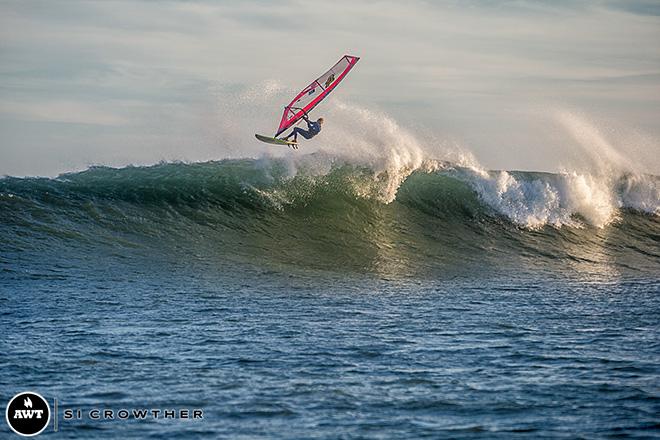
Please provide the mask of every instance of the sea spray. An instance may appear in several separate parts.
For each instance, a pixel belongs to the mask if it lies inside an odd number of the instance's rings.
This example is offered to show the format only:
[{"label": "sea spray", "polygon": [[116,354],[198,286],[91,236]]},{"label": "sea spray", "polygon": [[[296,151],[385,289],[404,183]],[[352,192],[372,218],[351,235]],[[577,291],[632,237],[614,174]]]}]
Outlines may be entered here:
[{"label": "sea spray", "polygon": [[[285,170],[279,176],[281,185],[270,188],[259,188],[247,183],[243,186],[281,209],[313,196],[319,185],[328,185],[326,177],[343,167],[354,171],[342,173],[340,191],[347,191],[352,196],[388,204],[395,201],[399,190],[409,176],[416,172],[450,172],[453,177],[466,183],[493,214],[501,216],[519,226],[530,229],[538,229],[548,225],[555,227],[581,227],[589,225],[601,228],[620,219],[619,210],[629,208],[652,214],[660,212],[658,183],[656,178],[645,174],[642,167],[623,155],[595,124],[577,111],[557,110],[551,115],[568,137],[575,140],[582,155],[571,163],[565,163],[559,173],[518,173],[506,170],[492,171],[485,169],[467,148],[441,140],[426,138],[403,127],[390,116],[380,111],[365,108],[344,101],[338,95],[317,110],[317,116],[326,116],[323,134],[303,146],[307,153],[271,149],[261,154],[257,162],[267,176],[271,167]],[[223,112],[222,118],[232,121],[231,130],[250,137],[255,129],[251,121],[269,117],[263,108],[272,108],[290,92],[281,83],[271,80],[234,92],[234,98],[242,104],[238,108]],[[298,182],[285,186],[286,180]],[[277,119],[274,113],[269,119]]]},{"label": "sea spray", "polygon": [[623,175],[616,184],[618,194],[620,194],[619,207],[629,208],[657,216],[660,216],[660,181],[656,176],[646,175]]},{"label": "sea spray", "polygon": [[582,163],[565,167],[558,174],[540,173],[526,173],[522,179],[521,174],[508,171],[487,171],[474,160],[456,175],[470,184],[488,206],[515,223],[528,228],[537,229],[546,225],[580,227],[586,224],[601,228],[619,219],[619,208],[630,208],[657,215],[660,211],[660,189],[657,177],[642,173],[643,166],[622,155],[596,126],[584,117],[573,112],[557,111],[554,115],[560,124],[580,145],[585,156]]},{"label": "sea spray", "polygon": [[616,211],[613,196],[608,189],[601,186],[601,181],[590,175],[571,173],[550,174],[546,173],[516,173],[504,171],[487,171],[471,168],[462,171],[459,175],[468,182],[486,204],[515,223],[533,229],[537,229],[546,225],[579,227],[583,225],[581,219],[596,227],[603,227],[615,219]]},{"label": "sea spray", "polygon": [[[417,168],[404,179],[392,201],[382,200],[381,188],[389,186],[388,177],[374,179],[375,169],[324,153],[299,155],[293,171],[289,159],[235,160],[191,164],[165,163],[149,167],[95,168],[50,179],[0,178],[0,242],[4,248],[22,252],[58,252],[92,246],[113,253],[137,252],[144,247],[155,247],[168,254],[170,247],[199,255],[214,254],[213,259],[249,259],[263,265],[293,264],[298,267],[349,268],[353,270],[408,274],[449,266],[456,270],[472,265],[526,264],[521,258],[536,259],[535,268],[543,261],[552,265],[556,259],[604,254],[603,264],[613,265],[611,255],[626,252],[625,260],[644,267],[653,265],[653,237],[659,233],[655,214],[616,209],[621,221],[605,224],[600,228],[583,227],[603,221],[580,206],[596,206],[589,179],[559,174],[477,170],[446,163],[432,171]],[[638,206],[657,207],[657,193],[637,192],[633,179],[620,182],[626,196]],[[605,273],[609,270],[600,266],[594,270]]]},{"label": "sea spray", "polygon": [[566,192],[566,197],[571,205],[575,206],[577,211],[596,226],[602,226],[617,219],[617,209],[622,208],[633,208],[649,213],[657,213],[660,205],[660,190],[657,179],[647,174],[645,165],[622,153],[615,146],[589,118],[579,112],[562,110],[555,113],[555,117],[577,143],[587,160],[577,170],[574,166],[564,165],[561,175],[566,175],[570,186]]},{"label": "sea spray", "polygon": [[[335,167],[345,165],[360,168],[371,175],[372,181],[362,179],[352,180],[355,196],[376,199],[384,203],[390,203],[395,200],[398,189],[408,176],[415,171],[420,170],[430,172],[443,168],[441,162],[428,157],[418,139],[387,115],[337,101],[329,109],[331,123],[324,127],[323,139],[318,139],[322,146],[315,154],[291,154],[283,156],[290,178],[300,175],[309,176],[325,176]],[[267,155],[260,159],[266,163],[272,160],[280,161],[281,157]]]},{"label": "sea spray", "polygon": [[432,171],[438,168],[438,163],[427,156],[421,142],[411,133],[386,114],[363,108],[337,100],[331,109],[331,114],[338,122],[329,135],[330,139],[338,139],[338,141],[330,141],[329,147],[348,158],[351,162],[367,167],[373,171],[374,180],[378,181],[380,189],[378,199],[385,203],[390,203],[395,199],[398,189],[404,180],[413,172],[420,169]]}]

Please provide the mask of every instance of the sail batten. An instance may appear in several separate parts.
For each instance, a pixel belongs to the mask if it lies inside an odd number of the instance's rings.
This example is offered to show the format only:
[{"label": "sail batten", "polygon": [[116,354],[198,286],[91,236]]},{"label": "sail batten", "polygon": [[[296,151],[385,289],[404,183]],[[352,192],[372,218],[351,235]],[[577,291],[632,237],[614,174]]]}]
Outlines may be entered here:
[{"label": "sail batten", "polygon": [[308,112],[312,110],[319,103],[341,82],[348,72],[352,69],[359,59],[359,57],[349,55],[345,55],[332,67],[322,75],[313,81],[306,87],[286,106],[277,132],[274,137],[276,137],[295,124]]}]

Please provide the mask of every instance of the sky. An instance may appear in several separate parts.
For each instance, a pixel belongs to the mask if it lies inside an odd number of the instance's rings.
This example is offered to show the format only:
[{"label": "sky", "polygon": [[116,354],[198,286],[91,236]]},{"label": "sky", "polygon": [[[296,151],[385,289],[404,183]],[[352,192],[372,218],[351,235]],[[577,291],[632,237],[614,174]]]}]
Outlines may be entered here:
[{"label": "sky", "polygon": [[[460,145],[490,169],[557,171],[571,164],[577,151],[594,150],[588,143],[600,144],[638,162],[645,172],[660,174],[660,1],[575,1],[327,1],[0,1],[0,175],[55,175],[96,165],[120,166],[150,164],[162,161],[201,161],[272,154],[272,147],[254,140],[253,133],[273,134],[284,106],[294,93],[348,53],[362,58],[345,82],[314,113],[329,112],[323,134],[304,146],[304,152],[332,148],[333,126],[352,123],[340,108],[359,108],[389,117],[428,146],[429,154],[442,155],[438,145]],[[357,131],[379,130],[380,125],[363,125]]]}]

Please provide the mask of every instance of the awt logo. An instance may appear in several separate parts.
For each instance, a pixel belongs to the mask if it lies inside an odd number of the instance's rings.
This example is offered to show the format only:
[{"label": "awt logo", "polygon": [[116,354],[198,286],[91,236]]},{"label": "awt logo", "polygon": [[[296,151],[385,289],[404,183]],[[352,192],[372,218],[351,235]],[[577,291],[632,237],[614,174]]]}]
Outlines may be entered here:
[{"label": "awt logo", "polygon": [[22,436],[34,436],[42,432],[48,426],[50,419],[50,408],[46,400],[39,394],[32,392],[23,392],[16,395],[10,400],[6,410],[6,419],[9,426],[14,432]]}]

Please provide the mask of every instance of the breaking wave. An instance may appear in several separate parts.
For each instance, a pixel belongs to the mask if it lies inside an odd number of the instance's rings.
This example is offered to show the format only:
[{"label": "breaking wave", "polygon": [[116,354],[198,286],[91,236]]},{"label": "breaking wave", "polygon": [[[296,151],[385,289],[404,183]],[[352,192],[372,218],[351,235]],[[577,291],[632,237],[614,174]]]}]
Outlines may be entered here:
[{"label": "breaking wave", "polygon": [[333,267],[348,265],[366,270],[407,271],[446,264],[461,265],[508,262],[519,264],[521,258],[578,261],[605,264],[625,249],[627,266],[656,270],[658,256],[654,246],[660,236],[658,177],[626,175],[606,183],[588,175],[495,171],[485,171],[448,162],[426,160],[397,168],[386,162],[380,168],[320,153],[298,157],[231,160],[193,164],[169,163],[146,167],[94,168],[53,178],[5,178],[0,180],[1,243],[6,252],[59,252],[79,247],[134,249],[168,246],[200,254],[212,249],[214,253],[256,260],[259,264],[290,263],[298,266]]},{"label": "breaking wave", "polygon": [[[657,274],[660,258],[656,249],[660,234],[660,178],[643,171],[621,155],[582,116],[560,111],[556,117],[584,148],[590,165],[552,173],[484,169],[467,151],[455,145],[438,143],[434,152],[390,117],[334,100],[327,113],[332,120],[323,150],[301,155],[280,150],[279,156],[263,156],[257,159],[229,159],[199,163],[161,163],[153,166],[97,167],[52,178],[25,178],[7,177],[0,179],[0,263],[35,252],[58,253],[84,247],[81,258],[102,248],[121,255],[141,249],[159,249],[159,253],[182,252],[202,257],[246,259],[261,265],[293,264],[298,267],[343,268],[389,273],[419,272],[431,268],[491,267],[509,265],[517,270],[562,262],[582,272],[606,276],[630,269]],[[227,113],[224,121],[236,135],[245,138]],[[265,95],[244,93],[239,99],[250,100]]]}]

